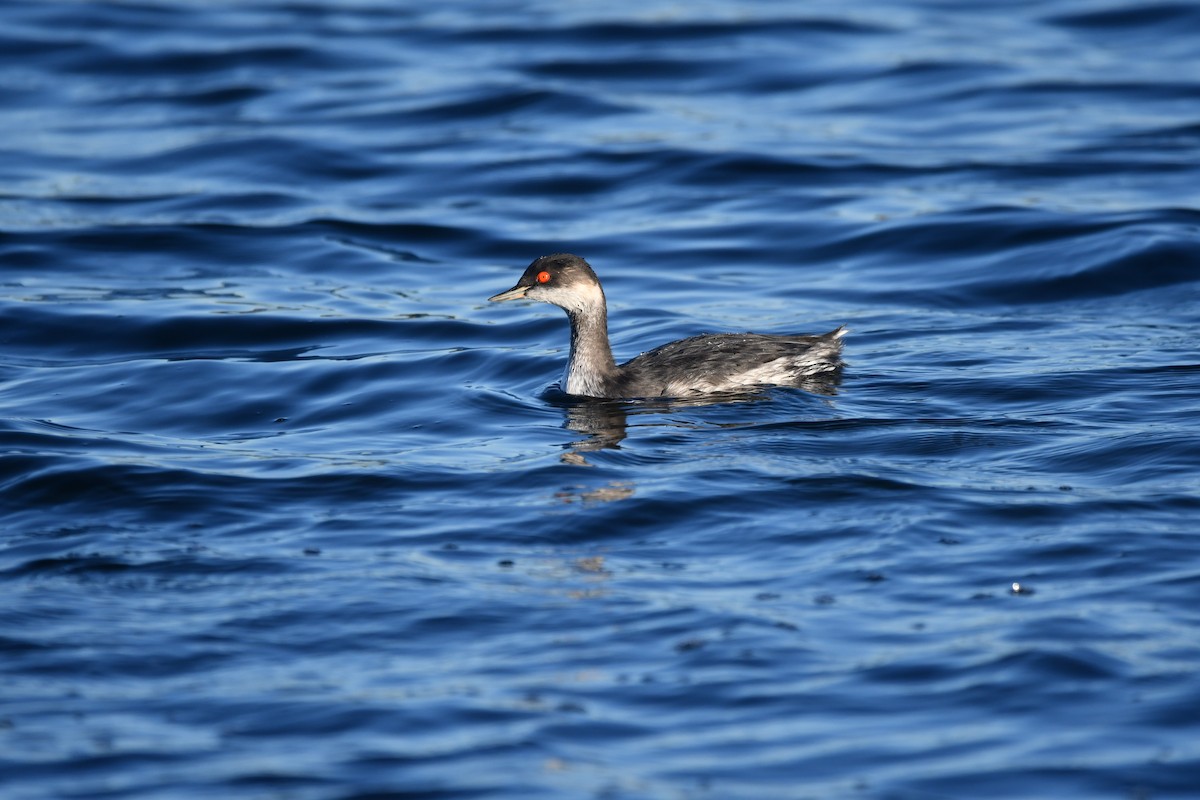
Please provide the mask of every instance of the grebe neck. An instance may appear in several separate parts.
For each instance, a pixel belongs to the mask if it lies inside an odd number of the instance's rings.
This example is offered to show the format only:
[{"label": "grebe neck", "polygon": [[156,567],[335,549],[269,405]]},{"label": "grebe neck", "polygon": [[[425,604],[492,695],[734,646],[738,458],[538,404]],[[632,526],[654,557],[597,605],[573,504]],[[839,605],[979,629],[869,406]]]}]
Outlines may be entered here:
[{"label": "grebe neck", "polygon": [[562,390],[571,395],[606,396],[605,388],[616,379],[619,371],[612,354],[607,331],[607,315],[603,296],[599,295],[599,301],[587,304],[581,307],[567,310],[570,323],[570,353]]}]

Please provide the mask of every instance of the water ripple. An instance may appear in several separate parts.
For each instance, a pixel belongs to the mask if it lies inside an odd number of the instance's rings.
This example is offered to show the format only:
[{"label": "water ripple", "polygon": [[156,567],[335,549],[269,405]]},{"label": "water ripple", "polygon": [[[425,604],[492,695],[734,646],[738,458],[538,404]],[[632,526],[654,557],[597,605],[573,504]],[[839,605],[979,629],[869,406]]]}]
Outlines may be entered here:
[{"label": "water ripple", "polygon": [[[783,9],[778,3],[442,4],[9,0],[0,62],[0,581],[6,589],[0,764],[5,797],[496,797],[1190,797],[1200,775],[1195,685],[1198,492],[1197,132],[1195,8],[1175,2],[955,7],[902,0]],[[715,331],[809,332],[850,325],[841,382],[684,402],[596,402],[565,396],[557,384],[570,346],[565,316],[549,305],[488,304],[537,254],[581,252],[605,280],[614,350],[622,360],[674,338]]]}]

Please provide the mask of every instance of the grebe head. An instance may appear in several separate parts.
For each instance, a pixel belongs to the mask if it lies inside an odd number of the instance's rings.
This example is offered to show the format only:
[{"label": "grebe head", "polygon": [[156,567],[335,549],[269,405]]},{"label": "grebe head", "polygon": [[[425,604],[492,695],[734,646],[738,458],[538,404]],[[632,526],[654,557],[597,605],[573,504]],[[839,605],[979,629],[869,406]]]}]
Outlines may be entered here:
[{"label": "grebe head", "polygon": [[554,254],[540,257],[531,263],[514,287],[489,298],[490,301],[499,302],[523,298],[549,303],[561,307],[569,313],[579,313],[604,307],[604,296],[598,279],[591,267],[583,258],[569,254]]}]

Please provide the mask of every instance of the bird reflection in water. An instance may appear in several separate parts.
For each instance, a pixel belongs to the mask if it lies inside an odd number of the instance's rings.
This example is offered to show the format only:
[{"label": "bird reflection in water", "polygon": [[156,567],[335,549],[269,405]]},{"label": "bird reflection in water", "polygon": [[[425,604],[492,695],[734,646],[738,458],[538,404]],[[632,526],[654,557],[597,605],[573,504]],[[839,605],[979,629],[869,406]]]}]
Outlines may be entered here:
[{"label": "bird reflection in water", "polygon": [[[632,415],[660,414],[699,406],[758,403],[771,399],[769,390],[709,395],[684,398],[625,401],[575,397],[562,393],[556,385],[547,391],[546,398],[566,411],[566,428],[585,437],[571,443],[560,459],[565,463],[592,467],[584,455],[607,449],[620,449],[620,443],[627,437],[628,417]],[[613,574],[603,554],[591,553],[583,556],[554,559],[548,574],[573,581],[566,595],[578,600],[605,596]],[[556,492],[554,498],[564,504],[578,504],[585,507],[628,500],[635,495],[636,485],[628,481],[611,481],[600,486],[575,486]],[[795,387],[815,395],[829,397],[835,395],[841,378],[839,371],[797,383]],[[574,584],[581,579],[586,582],[582,585]]]},{"label": "bird reflection in water", "polygon": [[[587,437],[570,443],[570,449],[560,457],[563,462],[580,466],[591,466],[584,454],[605,449],[620,449],[620,443],[627,437],[628,415],[655,414],[702,406],[757,403],[769,400],[773,390],[764,389],[751,391],[708,394],[691,397],[664,399],[652,398],[632,401],[583,398],[566,395],[555,387],[546,393],[552,401],[564,408],[567,416],[565,427]],[[840,370],[799,381],[793,386],[808,393],[828,397],[836,395],[843,374]],[[623,499],[615,497],[594,499]]]}]

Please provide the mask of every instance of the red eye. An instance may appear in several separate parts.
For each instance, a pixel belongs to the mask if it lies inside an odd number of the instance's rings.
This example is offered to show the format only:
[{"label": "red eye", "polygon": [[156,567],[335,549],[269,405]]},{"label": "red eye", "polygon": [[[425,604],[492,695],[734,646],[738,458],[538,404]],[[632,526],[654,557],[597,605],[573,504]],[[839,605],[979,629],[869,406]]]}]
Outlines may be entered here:
[{"label": "red eye", "polygon": [[540,271],[536,277],[537,282],[543,284],[547,283],[551,280],[551,276],[549,272],[545,271]]}]

